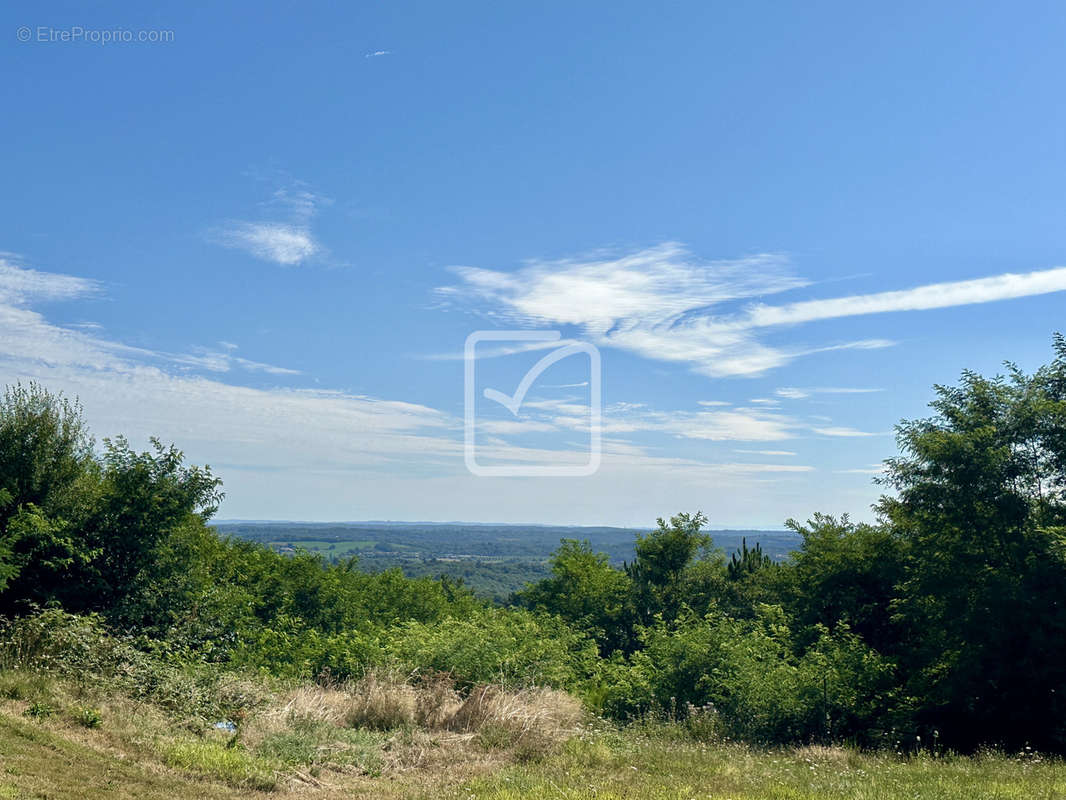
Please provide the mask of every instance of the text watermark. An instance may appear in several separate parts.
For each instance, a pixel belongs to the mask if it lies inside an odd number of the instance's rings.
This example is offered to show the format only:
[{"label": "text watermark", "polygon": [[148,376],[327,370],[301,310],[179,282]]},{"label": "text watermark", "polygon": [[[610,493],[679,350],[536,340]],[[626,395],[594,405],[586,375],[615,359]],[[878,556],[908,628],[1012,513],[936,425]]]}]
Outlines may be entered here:
[{"label": "text watermark", "polygon": [[47,26],[24,26],[17,27],[16,38],[19,42],[30,43],[81,43],[105,45],[110,44],[122,44],[145,43],[153,44],[174,42],[175,34],[174,30],[154,29],[94,28],[75,25],[63,27]]}]

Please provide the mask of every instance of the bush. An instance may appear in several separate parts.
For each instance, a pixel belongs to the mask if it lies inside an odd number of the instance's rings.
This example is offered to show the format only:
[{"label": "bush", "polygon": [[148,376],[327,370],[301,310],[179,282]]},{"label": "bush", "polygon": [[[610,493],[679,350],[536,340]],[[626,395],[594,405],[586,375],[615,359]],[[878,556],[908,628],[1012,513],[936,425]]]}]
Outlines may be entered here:
[{"label": "bush", "polygon": [[72,715],[76,723],[84,727],[92,729],[99,728],[102,724],[102,716],[99,710],[87,707],[75,709]]},{"label": "bush", "polygon": [[589,638],[572,630],[558,620],[521,611],[491,609],[466,618],[449,617],[433,625],[409,621],[393,632],[387,644],[387,652],[404,668],[419,673],[448,672],[462,690],[477,684],[490,683],[517,688],[539,685],[573,689],[584,685],[594,673],[598,659],[596,646]]},{"label": "bush", "polygon": [[27,669],[64,676],[83,686],[106,687],[134,698],[150,700],[167,710],[206,719],[234,715],[254,707],[262,700],[251,684],[227,676],[217,667],[189,663],[157,642],[153,653],[135,647],[132,639],[111,634],[97,615],[74,616],[57,609],[49,610],[0,624],[0,662],[5,668]]},{"label": "bush", "polygon": [[35,701],[24,711],[24,715],[36,720],[44,719],[52,716],[57,712],[54,708],[46,703],[39,701]]},{"label": "bush", "polygon": [[283,617],[270,628],[265,627],[245,632],[231,654],[230,665],[239,668],[249,668],[278,677],[294,679],[311,679],[323,677],[336,681],[360,678],[369,671],[384,664],[387,660],[380,632],[372,627],[333,634],[324,634],[291,618]]},{"label": "bush", "polygon": [[630,720],[648,715],[683,722],[695,738],[708,739],[723,735],[744,740],[765,743],[862,738],[875,741],[880,726],[893,722],[892,667],[842,624],[835,633],[819,625],[816,642],[799,657],[793,650],[794,637],[779,606],[761,606],[756,620],[736,620],[726,617],[683,615],[675,625],[659,625],[639,631],[644,648],[625,660],[615,657],[603,667],[603,687],[596,698],[597,707],[611,717]]}]

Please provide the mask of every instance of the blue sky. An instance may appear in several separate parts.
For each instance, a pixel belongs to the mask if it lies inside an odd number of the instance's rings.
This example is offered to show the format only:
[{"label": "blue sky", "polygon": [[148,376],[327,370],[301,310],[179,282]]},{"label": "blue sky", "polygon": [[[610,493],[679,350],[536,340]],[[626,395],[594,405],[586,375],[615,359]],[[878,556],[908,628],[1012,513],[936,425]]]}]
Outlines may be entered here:
[{"label": "blue sky", "polygon": [[[925,415],[933,382],[952,382],[964,367],[992,373],[1007,358],[1030,370],[1049,358],[1051,333],[1066,327],[1065,137],[1066,9],[1060,4],[905,3],[863,8],[851,3],[397,3],[341,7],[323,3],[202,4],[199,9],[112,3],[8,3],[0,12],[5,191],[0,202],[0,382],[32,379],[81,398],[96,435],[161,436],[221,473],[228,493],[220,516],[232,518],[456,520],[648,525],[658,515],[702,508],[714,527],[765,526],[827,510],[870,519],[878,463],[895,452],[891,429],[900,418]],[[463,461],[463,344],[470,332],[485,329],[552,330],[600,349],[603,368],[603,460],[589,477],[474,477]],[[518,418],[498,407],[484,429],[489,456],[535,464],[565,463],[585,446],[588,388],[580,362],[546,371]],[[543,351],[505,347],[476,362],[490,384],[510,389]],[[113,31],[134,41],[98,41]]]}]

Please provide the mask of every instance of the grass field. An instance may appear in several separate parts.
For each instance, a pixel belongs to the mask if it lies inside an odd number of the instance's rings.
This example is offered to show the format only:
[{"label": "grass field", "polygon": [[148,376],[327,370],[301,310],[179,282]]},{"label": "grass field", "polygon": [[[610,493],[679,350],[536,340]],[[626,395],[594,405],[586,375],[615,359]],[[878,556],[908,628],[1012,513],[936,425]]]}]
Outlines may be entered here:
[{"label": "grass field", "polygon": [[244,741],[122,697],[102,695],[79,686],[33,676],[0,674],[4,698],[0,703],[0,798],[128,798],[137,800],[247,797],[366,798],[453,798],[457,800],[539,798],[674,800],[709,798],[737,800],[812,800],[853,798],[857,800],[1024,800],[1066,799],[1066,763],[1034,754],[989,754],[973,757],[861,753],[830,747],[760,750],[729,743],[700,743],[670,724],[624,729],[582,716],[577,723],[570,701],[561,695],[493,696],[494,711],[465,726],[442,726],[395,716],[402,705],[398,687],[379,685],[364,695],[306,687],[281,693],[277,702],[250,724]]}]

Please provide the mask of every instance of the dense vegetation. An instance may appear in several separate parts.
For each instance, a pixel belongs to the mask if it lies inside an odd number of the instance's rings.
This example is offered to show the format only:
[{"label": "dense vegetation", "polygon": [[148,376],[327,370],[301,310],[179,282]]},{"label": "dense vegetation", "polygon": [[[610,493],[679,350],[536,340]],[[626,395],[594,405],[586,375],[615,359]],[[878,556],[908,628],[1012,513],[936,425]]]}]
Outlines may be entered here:
[{"label": "dense vegetation", "polygon": [[[509,607],[488,603],[454,580],[405,577],[398,569],[366,574],[352,558],[333,562],[304,550],[282,555],[263,544],[219,536],[208,524],[221,498],[221,483],[209,469],[186,465],[180,451],[156,442],[148,452],[135,452],[125,440],[106,441],[99,452],[85,429],[79,407],[35,385],[11,387],[0,402],[0,612],[13,620],[2,643],[8,651],[62,654],[75,674],[104,659],[109,675],[127,676],[135,687],[169,686],[159,671],[193,677],[252,672],[329,683],[391,670],[424,681],[442,673],[460,695],[479,685],[568,689],[594,711],[622,721],[669,718],[688,731],[758,743],[851,741],[865,746],[975,748],[982,744],[1066,750],[1066,340],[1056,336],[1054,360],[1031,376],[1011,367],[1006,377],[986,378],[966,372],[957,386],[937,387],[932,417],[899,425],[900,456],[888,461],[877,525],[824,515],[788,525],[802,537],[802,546],[783,564],[747,544],[729,556],[711,547],[703,514],[677,514],[636,539],[632,559],[618,567],[586,541],[565,540],[550,561],[550,575],[524,589]],[[77,642],[108,640],[105,654]]]}]

